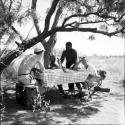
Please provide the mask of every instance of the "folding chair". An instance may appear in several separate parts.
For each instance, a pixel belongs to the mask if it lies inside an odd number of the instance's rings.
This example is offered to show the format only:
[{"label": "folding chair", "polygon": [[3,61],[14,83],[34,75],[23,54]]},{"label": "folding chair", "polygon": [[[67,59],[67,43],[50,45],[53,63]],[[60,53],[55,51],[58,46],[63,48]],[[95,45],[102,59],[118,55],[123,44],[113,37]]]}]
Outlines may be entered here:
[{"label": "folding chair", "polygon": [[[77,87],[79,92],[78,95],[81,99],[83,97],[87,95],[88,95],[88,93],[87,84],[84,82],[78,82],[76,83],[76,87]],[[81,85],[82,83],[83,87]]]},{"label": "folding chair", "polygon": [[88,91],[88,86],[87,82],[81,82],[82,86],[83,89],[87,89]]},{"label": "folding chair", "polygon": [[75,85],[76,83],[76,87],[77,87],[79,91],[83,91],[82,90],[81,82],[76,82]]},{"label": "folding chair", "polygon": [[83,94],[82,89],[81,82],[77,82],[75,83],[78,90],[78,93],[76,95],[77,98],[82,98],[84,96],[84,92]]}]

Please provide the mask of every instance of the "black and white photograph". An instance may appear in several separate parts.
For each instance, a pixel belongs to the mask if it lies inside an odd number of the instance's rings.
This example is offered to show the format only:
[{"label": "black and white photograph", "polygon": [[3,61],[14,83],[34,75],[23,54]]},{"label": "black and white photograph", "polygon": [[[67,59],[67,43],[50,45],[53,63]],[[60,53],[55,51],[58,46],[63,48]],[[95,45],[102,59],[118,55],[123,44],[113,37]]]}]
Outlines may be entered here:
[{"label": "black and white photograph", "polygon": [[125,0],[0,0],[0,124],[3,125],[97,125],[95,124],[104,125],[125,125]]}]

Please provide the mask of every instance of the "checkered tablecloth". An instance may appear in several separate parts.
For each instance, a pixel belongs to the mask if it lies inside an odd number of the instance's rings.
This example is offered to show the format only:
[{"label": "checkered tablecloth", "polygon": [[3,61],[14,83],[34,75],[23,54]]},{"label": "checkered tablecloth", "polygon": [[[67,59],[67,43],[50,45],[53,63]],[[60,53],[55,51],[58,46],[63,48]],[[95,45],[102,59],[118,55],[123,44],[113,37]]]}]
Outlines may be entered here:
[{"label": "checkered tablecloth", "polygon": [[85,80],[87,77],[87,75],[85,71],[83,70],[84,71],[80,70],[82,71],[77,71],[66,69],[66,72],[63,72],[62,69],[58,69],[50,70],[52,69],[47,69],[46,71],[45,69],[44,76],[44,80],[47,84],[49,86],[57,86],[58,84],[67,85],[68,83],[72,83],[81,82],[85,81]]}]

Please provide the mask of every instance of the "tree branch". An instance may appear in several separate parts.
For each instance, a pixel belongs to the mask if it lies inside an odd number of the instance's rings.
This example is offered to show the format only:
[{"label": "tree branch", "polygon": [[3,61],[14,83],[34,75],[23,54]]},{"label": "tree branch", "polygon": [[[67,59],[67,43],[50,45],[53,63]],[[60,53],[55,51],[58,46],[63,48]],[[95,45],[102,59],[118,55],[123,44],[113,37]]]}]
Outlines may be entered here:
[{"label": "tree branch", "polygon": [[52,6],[51,7],[47,15],[45,21],[45,25],[43,33],[44,32],[45,32],[49,30],[50,21],[51,17],[53,14],[59,1],[60,0],[53,0]]},{"label": "tree branch", "polygon": [[[36,30],[38,35],[42,34],[41,33],[41,31],[38,24],[38,19],[36,13],[36,8],[37,0],[32,0],[31,10],[32,12],[32,17]],[[41,42],[45,49],[46,44],[46,40],[44,40]]]},{"label": "tree branch", "polygon": [[112,36],[119,33],[124,33],[125,31],[124,32],[125,28],[125,25],[122,29],[118,30],[115,31],[110,33],[110,36]]},{"label": "tree branch", "polygon": [[99,30],[96,28],[81,28],[73,27],[69,28],[63,27],[56,27],[56,28],[49,31],[48,30],[48,34],[51,34],[57,32],[70,32],[74,31],[87,32],[97,33],[102,34],[107,36],[111,36],[110,37],[116,34],[123,32],[125,29],[125,27],[119,30],[111,32],[107,32]]},{"label": "tree branch", "polygon": [[22,52],[36,44],[41,41],[42,41],[49,36],[50,36],[56,33],[57,32],[68,32],[77,31],[86,32],[90,32],[97,33],[105,35],[110,36],[110,37],[118,33],[122,33],[120,32],[124,33],[125,27],[120,30],[108,33],[109,32],[100,31],[96,29],[98,28],[69,28],[61,27],[57,27],[50,30],[51,31],[44,32],[39,35],[36,37],[32,38],[32,39],[27,41],[27,42],[22,43],[18,48],[7,55],[6,58],[1,59],[0,62],[0,74],[4,68],[10,64],[12,60],[19,56]]},{"label": "tree branch", "polygon": [[76,24],[82,25],[83,24],[89,24],[102,23],[102,22],[106,23],[106,21],[97,21],[93,22],[93,21],[88,22],[90,21],[86,22],[82,22],[80,23],[76,21],[74,21],[74,22],[66,24],[66,25],[63,26],[66,27],[74,25],[73,24],[77,25]]},{"label": "tree branch", "polygon": [[12,6],[13,2],[14,1],[10,0],[9,11],[10,11]]},{"label": "tree branch", "polygon": [[56,15],[54,19],[54,21],[51,29],[55,28],[57,26],[59,19],[60,16],[62,12],[62,7],[59,7],[57,10]]},{"label": "tree branch", "polygon": [[23,41],[23,38],[20,34],[16,29],[14,26],[9,27],[18,35],[21,41]]},{"label": "tree branch", "polygon": [[98,13],[96,11],[95,13],[91,13],[83,14],[75,14],[68,17],[64,19],[63,24],[62,22],[62,26],[64,26],[68,20],[72,19],[70,18],[79,17],[86,17],[90,15],[97,15]]},{"label": "tree branch", "polygon": [[23,47],[24,47],[24,51],[25,50],[31,47],[41,41],[42,41],[49,36],[50,36],[58,32],[73,32],[73,31],[88,32],[97,33],[105,35],[110,36],[110,37],[114,35],[122,32],[124,28],[121,29],[117,31],[111,32],[107,32],[98,30],[97,28],[78,28],[74,27],[70,28],[62,27],[58,27],[54,28],[46,32],[41,33],[41,34],[36,37],[33,38],[25,43]]},{"label": "tree branch", "polygon": [[125,13],[123,13],[120,17],[120,18],[115,21],[118,22],[121,20],[122,20],[122,19],[125,15]]},{"label": "tree branch", "polygon": [[[55,28],[57,25],[58,24],[59,18],[62,12],[62,7],[60,7],[57,9],[56,15],[54,19],[54,21],[51,29]],[[56,34],[51,35],[50,38],[49,37],[48,44],[50,45],[50,44],[53,44],[52,47],[55,45],[56,42],[55,41],[54,39],[56,38]],[[53,40],[54,40],[54,41]],[[53,41],[53,42],[52,42]]]},{"label": "tree branch", "polygon": [[37,0],[32,0],[32,4],[31,8],[33,21],[37,32],[37,34],[41,34],[41,31],[38,25],[38,19],[36,15],[36,6]]},{"label": "tree branch", "polygon": [[99,14],[99,12],[94,12],[94,13],[80,14],[75,14],[68,17],[64,19],[63,23],[62,24],[63,27],[69,19],[70,21],[71,18],[78,17],[86,17],[92,15],[98,16],[99,17],[103,19],[112,19],[116,22],[118,22],[124,18],[125,14],[124,12],[118,19],[116,17],[107,15]]},{"label": "tree branch", "polygon": [[5,9],[4,4],[2,0],[0,0],[1,5],[4,12],[5,12]]}]

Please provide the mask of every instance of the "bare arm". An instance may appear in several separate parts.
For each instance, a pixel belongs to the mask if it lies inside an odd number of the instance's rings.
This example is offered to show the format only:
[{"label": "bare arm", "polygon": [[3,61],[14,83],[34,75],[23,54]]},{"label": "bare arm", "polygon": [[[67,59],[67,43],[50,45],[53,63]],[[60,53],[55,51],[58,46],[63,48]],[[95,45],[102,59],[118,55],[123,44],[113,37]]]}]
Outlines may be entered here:
[{"label": "bare arm", "polygon": [[37,61],[36,64],[38,64],[39,68],[40,68],[41,72],[44,72],[45,68],[44,67],[41,63],[42,62]]},{"label": "bare arm", "polygon": [[81,57],[78,62],[75,62],[77,63],[73,66],[73,70],[77,70],[79,65],[81,62]]},{"label": "bare arm", "polygon": [[66,56],[66,54],[64,50],[61,56],[61,60],[60,58],[61,61],[61,65],[62,64]]}]

